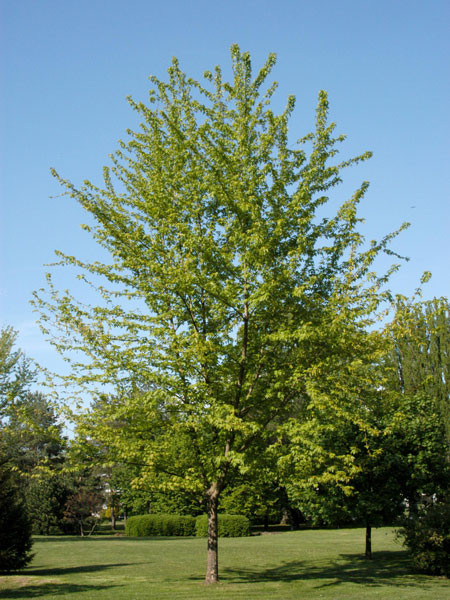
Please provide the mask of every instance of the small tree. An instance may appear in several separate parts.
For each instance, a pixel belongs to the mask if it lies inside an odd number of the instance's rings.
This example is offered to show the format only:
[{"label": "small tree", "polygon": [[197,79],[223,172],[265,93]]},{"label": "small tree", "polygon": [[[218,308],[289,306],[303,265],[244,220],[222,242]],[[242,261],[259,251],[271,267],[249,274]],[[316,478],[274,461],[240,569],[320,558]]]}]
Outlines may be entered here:
[{"label": "small tree", "polygon": [[[103,189],[87,182],[79,189],[53,172],[63,186],[94,219],[86,228],[110,256],[109,262],[85,261],[58,252],[62,264],[81,270],[79,278],[94,286],[99,294],[99,303],[89,309],[67,293],[58,293],[49,275],[49,296],[35,294],[44,331],[55,334],[53,339],[60,352],[81,351],[87,360],[73,361],[69,384],[116,383],[118,398],[99,407],[86,427],[89,435],[113,450],[116,462],[141,464],[139,483],[189,491],[204,496],[209,517],[206,583],[218,582],[217,514],[220,496],[236,475],[246,471],[267,444],[271,424],[291,412],[294,405],[313,390],[319,367],[338,352],[339,338],[346,335],[340,315],[364,329],[383,297],[379,290],[385,279],[369,274],[377,253],[385,251],[394,233],[364,250],[362,236],[358,231],[357,206],[368,188],[366,182],[340,207],[323,217],[329,193],[341,180],[341,170],[368,158],[370,153],[331,164],[344,136],[333,137],[335,125],[327,123],[328,101],[325,91],[319,94],[315,131],[302,138],[297,146],[288,137],[288,123],[296,100],[289,96],[285,110],[277,116],[268,106],[277,84],[261,90],[276,61],[272,54],[259,72],[253,75],[250,57],[235,45],[231,48],[232,81],[224,81],[221,68],[205,73],[206,87],[185,75],[174,58],[167,83],[153,77],[148,105],[129,100],[143,120],[139,132],[129,132],[130,138],[113,157],[113,169],[105,168]],[[337,408],[347,396],[333,386],[326,398]]]},{"label": "small tree", "polygon": [[[366,342],[359,349],[359,388],[353,407],[355,419],[339,418],[329,412],[327,405],[312,407],[309,419],[300,418],[288,425],[291,440],[288,475],[292,476],[287,485],[291,496],[304,511],[319,523],[341,523],[356,519],[366,525],[366,558],[372,558],[371,527],[398,519],[408,510],[411,518],[424,495],[443,500],[450,491],[450,464],[448,459],[444,416],[448,410],[448,389],[447,376],[449,369],[448,336],[449,329],[448,304],[444,299],[428,302],[423,306],[402,299],[397,305],[393,321],[387,325],[383,334],[364,334]],[[340,377],[330,366],[326,376]],[[373,346],[374,336],[382,336]]]},{"label": "small tree", "polygon": [[68,525],[82,536],[84,536],[87,530],[89,536],[92,534],[100,519],[100,514],[105,502],[105,495],[101,487],[99,479],[91,473],[85,473],[77,475],[73,492],[67,499],[64,514],[64,520]]},{"label": "small tree", "polygon": [[[347,321],[346,332],[338,337],[336,353],[320,365],[320,376],[309,391],[314,401],[308,401],[282,428],[286,440],[279,462],[290,500],[316,524],[341,524],[351,521],[363,522],[366,528],[365,556],[371,559],[371,528],[400,510],[402,499],[392,465],[383,453],[383,429],[386,424],[391,398],[385,391],[386,375],[379,365],[388,348],[386,338],[376,330],[368,331],[348,322],[343,308],[335,326],[342,327]],[[331,392],[332,401],[326,401]]]}]

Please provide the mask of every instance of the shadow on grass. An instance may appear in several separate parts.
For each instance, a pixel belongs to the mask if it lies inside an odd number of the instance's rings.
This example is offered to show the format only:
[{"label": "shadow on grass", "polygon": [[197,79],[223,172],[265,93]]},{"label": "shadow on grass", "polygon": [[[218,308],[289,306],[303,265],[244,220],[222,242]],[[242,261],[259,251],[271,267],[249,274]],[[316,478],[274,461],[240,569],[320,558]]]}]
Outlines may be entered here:
[{"label": "shadow on grass", "polygon": [[89,543],[98,542],[105,542],[109,543],[114,542],[126,542],[146,540],[159,541],[174,541],[200,539],[194,536],[158,536],[138,537],[126,536],[120,533],[117,535],[101,534],[93,536],[83,536],[85,537],[77,536],[34,536],[35,543],[41,543],[84,542]]},{"label": "shadow on grass", "polygon": [[360,584],[366,586],[417,586],[421,583],[427,587],[428,581],[414,571],[406,551],[375,552],[372,560],[368,560],[359,554],[342,554],[335,561],[323,563],[319,566],[316,562],[300,561],[292,561],[273,568],[265,569],[234,569],[226,568],[222,569],[222,581],[245,583],[276,581],[317,580],[317,588],[336,586],[342,583]]},{"label": "shadow on grass", "polygon": [[[53,596],[65,596],[69,594],[80,592],[92,592],[120,587],[119,586],[103,585],[80,585],[68,583],[56,582],[40,582],[34,583],[27,583],[18,587],[12,587],[9,589],[0,589],[0,598],[11,599],[18,599],[35,598]],[[114,592],[111,590],[111,597],[113,597]]]},{"label": "shadow on grass", "polygon": [[134,566],[137,564],[150,564],[147,562],[135,562],[131,563],[119,563],[95,564],[71,567],[53,568],[28,568],[22,572],[26,576],[58,576],[76,573],[86,573],[102,571],[111,568],[129,566]]},{"label": "shadow on grass", "polygon": [[[82,574],[103,571],[111,568],[127,566],[130,564],[134,565],[137,563],[122,563],[98,564],[60,568],[28,568],[22,571],[20,574],[1,577],[0,584],[8,586],[0,590],[0,598],[33,598],[62,595],[63,596],[79,592],[89,592],[102,591],[112,588],[120,587],[117,585],[98,585],[67,583],[51,579],[60,576],[75,574]],[[43,579],[34,579],[31,577],[38,577]]]}]

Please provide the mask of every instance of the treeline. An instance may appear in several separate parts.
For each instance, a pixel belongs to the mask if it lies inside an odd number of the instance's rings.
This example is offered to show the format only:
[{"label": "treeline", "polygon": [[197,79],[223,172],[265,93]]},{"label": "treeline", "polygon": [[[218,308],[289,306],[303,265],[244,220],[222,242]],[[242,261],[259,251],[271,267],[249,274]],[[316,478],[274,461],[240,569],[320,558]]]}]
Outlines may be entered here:
[{"label": "treeline", "polygon": [[0,571],[14,570],[25,566],[31,559],[32,534],[50,535],[68,533],[83,534],[94,526],[105,501],[105,490],[100,471],[90,466],[84,469],[76,468],[68,461],[70,442],[64,434],[63,421],[60,416],[60,408],[41,392],[34,390],[37,372],[31,360],[15,347],[17,332],[7,326],[0,333],[0,559]]},{"label": "treeline", "polygon": [[[386,352],[370,368],[377,371],[382,385],[363,399],[364,421],[356,409],[354,422],[346,418],[337,427],[328,425],[338,415],[310,414],[306,402],[299,402],[297,412],[273,425],[266,444],[245,474],[239,474],[222,493],[220,512],[246,516],[253,525],[288,524],[292,526],[366,526],[366,556],[371,557],[371,526],[409,522],[405,535],[412,539],[410,522],[430,506],[434,510],[447,500],[450,492],[448,371],[449,367],[450,324],[448,301],[443,299],[411,304],[403,299],[398,302],[394,318],[383,331]],[[103,396],[79,419],[74,440],[66,438],[58,407],[40,392],[32,391],[36,374],[30,361],[14,347],[16,334],[10,327],[1,331],[1,472],[0,509],[3,539],[6,531],[15,531],[14,536],[20,542],[15,523],[22,529],[24,538],[29,539],[30,533],[47,535],[64,534],[90,535],[101,519],[110,521],[114,530],[117,519],[150,513],[198,516],[207,512],[206,499],[200,490],[171,485],[171,474],[160,470],[158,482],[149,478],[145,446],[126,460],[117,459],[117,446],[105,444],[102,432],[112,408],[116,416],[129,400],[119,396]],[[134,418],[123,416],[120,421],[106,423],[120,439],[120,446],[139,435]],[[145,391],[140,390],[135,399],[145,401]],[[30,544],[25,544],[25,556],[29,556]]]}]

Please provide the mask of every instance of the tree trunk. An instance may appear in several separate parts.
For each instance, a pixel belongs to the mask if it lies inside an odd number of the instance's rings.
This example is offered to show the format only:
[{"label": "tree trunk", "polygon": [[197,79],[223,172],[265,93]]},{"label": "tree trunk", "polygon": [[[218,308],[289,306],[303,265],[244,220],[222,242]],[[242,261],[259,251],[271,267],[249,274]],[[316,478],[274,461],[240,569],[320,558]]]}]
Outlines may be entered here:
[{"label": "tree trunk", "polygon": [[366,526],[365,547],[365,557],[368,559],[372,559],[372,552],[371,533],[371,529],[372,529],[368,519],[366,519]]},{"label": "tree trunk", "polygon": [[219,580],[218,575],[218,517],[217,513],[218,509],[218,493],[216,489],[213,489],[208,495],[207,503],[208,519],[208,540],[207,545],[208,549],[207,556],[207,567],[206,571],[205,584],[218,583]]},{"label": "tree trunk", "polygon": [[116,528],[116,519],[113,506],[112,508],[111,506],[111,526],[112,530],[115,530]]},{"label": "tree trunk", "polygon": [[280,523],[280,525],[290,525],[291,523],[290,515],[288,510],[285,506],[282,511],[282,517]]}]

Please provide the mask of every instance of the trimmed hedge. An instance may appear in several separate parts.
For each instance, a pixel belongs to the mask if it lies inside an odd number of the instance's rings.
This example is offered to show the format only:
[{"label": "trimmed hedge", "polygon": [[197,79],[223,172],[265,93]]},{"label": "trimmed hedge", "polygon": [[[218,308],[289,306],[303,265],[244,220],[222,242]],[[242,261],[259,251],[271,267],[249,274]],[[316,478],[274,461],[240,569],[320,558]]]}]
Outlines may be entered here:
[{"label": "trimmed hedge", "polygon": [[166,514],[149,514],[145,515],[129,517],[126,522],[125,532],[127,536],[139,537],[154,536],[195,536],[195,518],[191,516],[186,516]]},{"label": "trimmed hedge", "polygon": [[[218,537],[241,537],[250,535],[250,522],[245,516],[239,515],[219,514],[218,519]],[[207,537],[208,533],[208,519],[206,514],[197,517],[195,527],[197,537]]]}]

